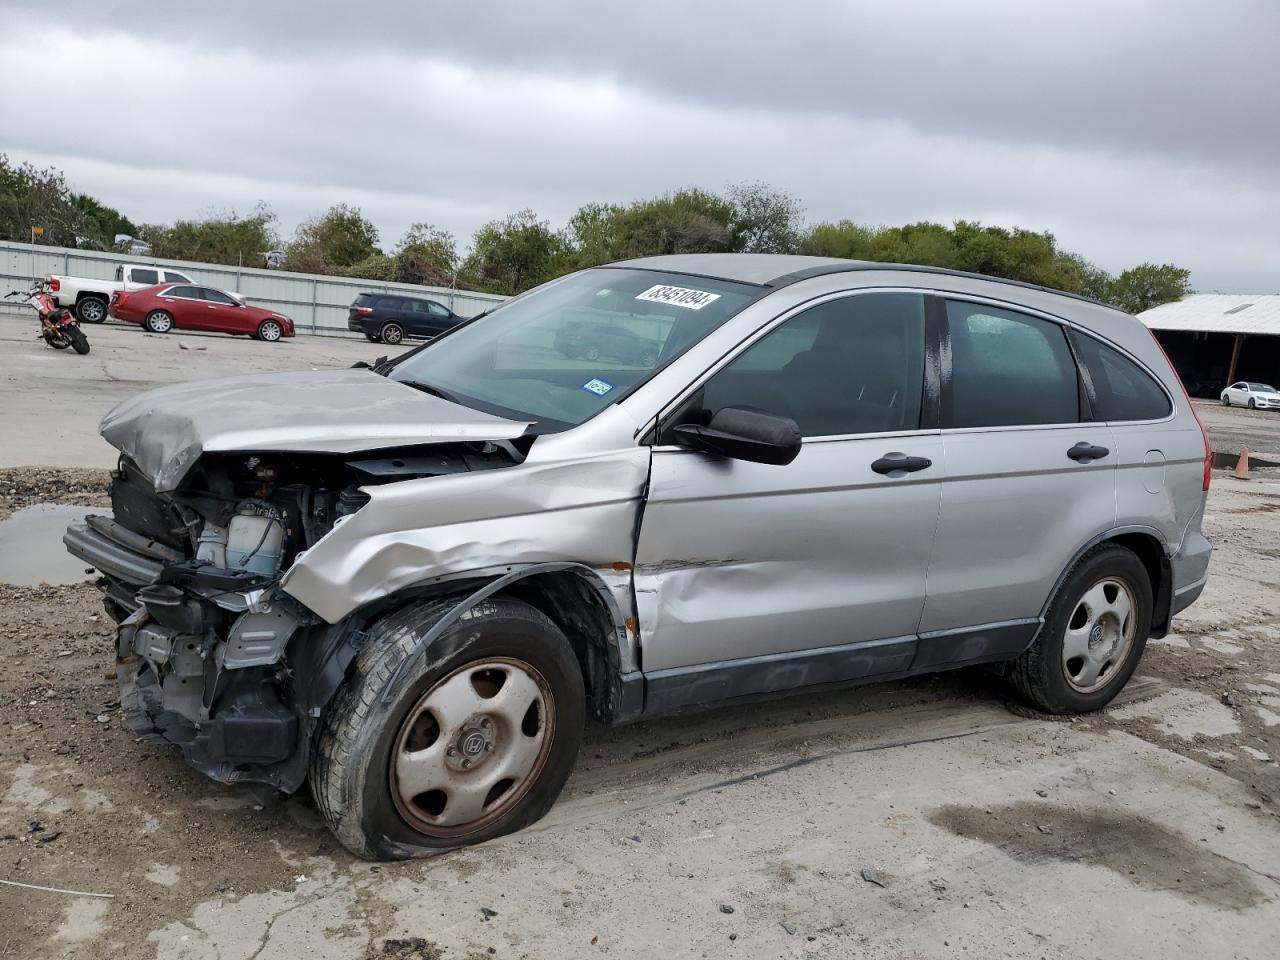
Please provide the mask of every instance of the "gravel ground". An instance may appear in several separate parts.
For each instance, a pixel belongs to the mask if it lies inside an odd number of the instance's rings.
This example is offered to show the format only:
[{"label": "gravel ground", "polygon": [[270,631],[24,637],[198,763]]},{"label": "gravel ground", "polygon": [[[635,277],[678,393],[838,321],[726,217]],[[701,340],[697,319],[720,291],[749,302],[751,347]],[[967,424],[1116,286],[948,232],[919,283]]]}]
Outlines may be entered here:
[{"label": "gravel ground", "polygon": [[[608,730],[592,729],[567,793],[545,821],[516,836],[425,862],[373,865],[353,860],[330,838],[306,795],[275,801],[217,785],[185,767],[173,751],[138,743],[119,715],[112,671],[112,633],[92,586],[0,588],[0,643],[9,660],[0,677],[0,879],[114,896],[80,897],[0,886],[0,957],[349,958],[855,956],[1164,957],[1184,948],[1204,957],[1274,957],[1275,902],[1280,889],[1280,559],[1280,485],[1216,477],[1206,527],[1217,546],[1209,589],[1166,639],[1149,644],[1140,674],[1116,705],[1096,715],[1063,722],[1010,705],[997,678],[975,670]],[[41,470],[0,472],[0,510],[50,499],[100,503],[105,472]]]}]

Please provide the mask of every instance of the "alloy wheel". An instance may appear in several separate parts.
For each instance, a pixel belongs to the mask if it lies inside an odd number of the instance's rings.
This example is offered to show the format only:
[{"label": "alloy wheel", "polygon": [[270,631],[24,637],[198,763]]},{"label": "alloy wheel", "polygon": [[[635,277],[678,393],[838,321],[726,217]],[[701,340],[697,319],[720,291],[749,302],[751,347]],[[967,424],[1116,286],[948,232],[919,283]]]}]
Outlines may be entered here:
[{"label": "alloy wheel", "polygon": [[529,664],[513,658],[495,658],[469,664],[433,684],[406,715],[396,739],[389,766],[390,793],[399,813],[412,828],[430,836],[445,837],[467,835],[483,828],[514,807],[537,780],[554,740],[555,708],[549,686],[540,673]]},{"label": "alloy wheel", "polygon": [[1062,649],[1063,668],[1068,684],[1080,693],[1091,693],[1106,685],[1114,672],[1126,658],[1134,642],[1136,620],[1134,616],[1135,602],[1131,588],[1119,578],[1108,578],[1098,582],[1083,593],[1069,618]]}]

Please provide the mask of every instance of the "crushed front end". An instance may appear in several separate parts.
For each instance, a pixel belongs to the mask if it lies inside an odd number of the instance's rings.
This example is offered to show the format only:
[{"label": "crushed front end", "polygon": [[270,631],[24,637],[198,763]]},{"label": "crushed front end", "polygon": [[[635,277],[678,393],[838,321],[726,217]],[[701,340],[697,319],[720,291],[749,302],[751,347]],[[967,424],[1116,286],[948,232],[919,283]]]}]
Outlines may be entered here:
[{"label": "crushed front end", "polygon": [[358,619],[330,625],[280,589],[281,578],[297,558],[370,500],[362,487],[512,464],[519,456],[505,444],[461,443],[359,456],[307,453],[272,454],[204,453],[173,491],[158,491],[151,478],[128,456],[123,456],[111,482],[112,517],[92,515],[69,526],[63,540],[70,552],[97,570],[107,612],[118,625],[116,655],[123,710],[140,736],[178,745],[191,765],[221,782],[251,781],[293,792],[304,782],[312,731],[363,637]]}]

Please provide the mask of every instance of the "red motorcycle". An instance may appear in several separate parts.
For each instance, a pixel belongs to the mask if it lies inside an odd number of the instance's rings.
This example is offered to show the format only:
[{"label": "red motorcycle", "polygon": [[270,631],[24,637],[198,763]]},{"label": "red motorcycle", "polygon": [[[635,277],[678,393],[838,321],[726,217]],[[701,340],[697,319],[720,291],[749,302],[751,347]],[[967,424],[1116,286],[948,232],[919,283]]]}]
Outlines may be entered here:
[{"label": "red motorcycle", "polygon": [[48,289],[47,281],[36,279],[28,291],[11,291],[4,299],[17,296],[24,297],[29,305],[37,311],[41,326],[41,335],[48,345],[59,350],[71,347],[77,354],[84,355],[90,353],[90,345],[73,314],[68,310],[57,306]]}]

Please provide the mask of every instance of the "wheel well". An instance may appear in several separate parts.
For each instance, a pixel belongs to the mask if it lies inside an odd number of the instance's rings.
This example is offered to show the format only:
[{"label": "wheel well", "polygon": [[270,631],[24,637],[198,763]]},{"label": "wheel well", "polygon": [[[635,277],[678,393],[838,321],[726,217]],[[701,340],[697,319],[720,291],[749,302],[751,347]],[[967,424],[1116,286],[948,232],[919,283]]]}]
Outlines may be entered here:
[{"label": "wheel well", "polygon": [[97,300],[105,304],[109,302],[107,297],[99,293],[95,292],[82,291],[77,295],[76,302],[78,305],[82,300],[90,299]]},{"label": "wheel well", "polygon": [[1165,636],[1169,627],[1171,603],[1171,571],[1169,561],[1160,543],[1155,537],[1145,533],[1129,532],[1109,538],[1103,542],[1115,543],[1128,549],[1140,559],[1147,571],[1152,588],[1153,602],[1151,636],[1158,638]]},{"label": "wheel well", "polygon": [[583,576],[572,571],[556,571],[531,576],[513,583],[499,594],[523,601],[539,609],[565,632],[578,660],[589,701],[597,718],[607,721],[613,712],[615,678],[620,677],[621,667],[616,639],[619,629],[612,612],[594,585]]}]

